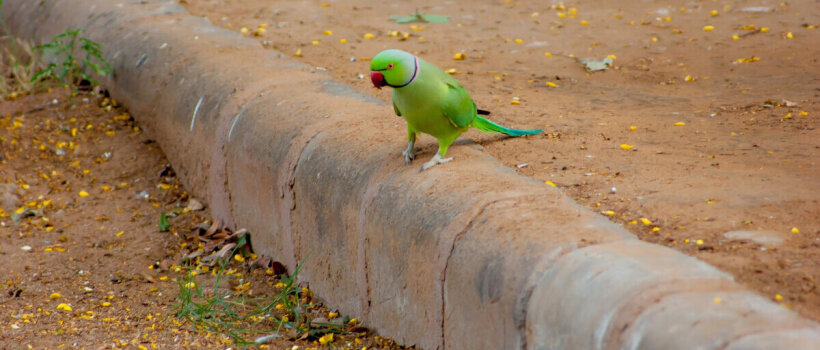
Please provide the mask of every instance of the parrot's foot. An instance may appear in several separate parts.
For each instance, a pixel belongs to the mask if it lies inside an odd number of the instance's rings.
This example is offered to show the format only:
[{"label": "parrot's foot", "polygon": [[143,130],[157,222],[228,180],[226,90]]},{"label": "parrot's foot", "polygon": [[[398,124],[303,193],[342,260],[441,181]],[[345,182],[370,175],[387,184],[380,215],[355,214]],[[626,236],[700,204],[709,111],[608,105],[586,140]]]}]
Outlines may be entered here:
[{"label": "parrot's foot", "polygon": [[427,162],[424,163],[420,170],[420,172],[431,168],[439,164],[443,164],[449,162],[453,160],[453,157],[446,158],[442,158],[440,154],[438,152],[432,159]]},{"label": "parrot's foot", "polygon": [[414,161],[415,157],[415,154],[413,148],[413,142],[409,143],[407,148],[402,152],[403,157],[404,156],[406,164],[410,165],[413,159]]}]

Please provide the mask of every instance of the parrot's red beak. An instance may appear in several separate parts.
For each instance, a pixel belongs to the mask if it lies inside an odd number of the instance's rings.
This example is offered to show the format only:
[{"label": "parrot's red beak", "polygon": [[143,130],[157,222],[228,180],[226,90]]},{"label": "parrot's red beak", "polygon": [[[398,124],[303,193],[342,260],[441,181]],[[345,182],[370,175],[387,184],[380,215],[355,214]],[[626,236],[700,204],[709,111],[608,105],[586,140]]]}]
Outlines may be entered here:
[{"label": "parrot's red beak", "polygon": [[387,84],[386,83],[383,74],[379,72],[371,72],[371,80],[374,86],[379,89],[380,89]]}]

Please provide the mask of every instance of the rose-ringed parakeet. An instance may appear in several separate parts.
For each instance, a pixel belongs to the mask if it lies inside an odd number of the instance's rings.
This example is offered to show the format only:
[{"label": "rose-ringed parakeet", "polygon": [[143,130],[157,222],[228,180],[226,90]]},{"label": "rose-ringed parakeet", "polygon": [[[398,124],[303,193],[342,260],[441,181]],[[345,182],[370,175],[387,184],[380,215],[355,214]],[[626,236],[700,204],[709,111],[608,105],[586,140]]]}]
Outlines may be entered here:
[{"label": "rose-ringed parakeet", "polygon": [[405,51],[392,49],[381,52],[372,59],[370,66],[372,83],[378,88],[389,86],[393,88],[392,99],[395,113],[407,121],[408,146],[402,153],[408,165],[415,157],[413,147],[418,133],[425,133],[437,138],[439,146],[437,154],[422,166],[421,171],[450,161],[454,158],[444,158],[449,147],[457,138],[462,133],[473,127],[483,131],[503,133],[514,137],[540,133],[542,130],[519,130],[507,128],[496,124],[478,115],[490,113],[478,109],[467,91],[452,77],[437,67]]}]

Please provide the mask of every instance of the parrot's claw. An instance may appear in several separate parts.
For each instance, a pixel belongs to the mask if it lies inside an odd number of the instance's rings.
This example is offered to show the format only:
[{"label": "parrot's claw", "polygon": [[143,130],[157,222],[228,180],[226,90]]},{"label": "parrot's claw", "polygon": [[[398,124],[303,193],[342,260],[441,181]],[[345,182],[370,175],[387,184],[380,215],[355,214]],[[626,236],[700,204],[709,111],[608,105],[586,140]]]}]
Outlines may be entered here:
[{"label": "parrot's claw", "polygon": [[422,165],[420,172],[431,168],[439,164],[443,164],[451,161],[455,158],[451,157],[447,158],[442,158],[440,154],[437,153],[432,159]]},{"label": "parrot's claw", "polygon": [[403,157],[404,156],[406,164],[410,165],[413,159],[414,161],[415,157],[415,154],[413,148],[413,143],[409,143],[407,148],[402,152]]}]

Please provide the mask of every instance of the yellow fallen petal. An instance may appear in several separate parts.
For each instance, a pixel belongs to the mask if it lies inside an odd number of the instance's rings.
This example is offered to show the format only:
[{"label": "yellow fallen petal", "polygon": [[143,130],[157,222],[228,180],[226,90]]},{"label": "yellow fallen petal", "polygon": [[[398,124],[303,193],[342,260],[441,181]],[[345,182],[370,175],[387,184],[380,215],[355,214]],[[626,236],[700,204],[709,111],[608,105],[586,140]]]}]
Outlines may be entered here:
[{"label": "yellow fallen petal", "polygon": [[456,53],[453,57],[454,60],[464,60],[466,56],[464,53]]},{"label": "yellow fallen petal", "polygon": [[658,227],[653,227],[651,231],[654,232],[659,232],[660,230],[660,228]]},{"label": "yellow fallen petal", "polygon": [[546,180],[545,183],[546,184],[553,187],[556,187],[556,184],[549,180]]},{"label": "yellow fallen petal", "polygon": [[732,38],[732,40],[738,40],[741,38],[737,35],[733,35]]},{"label": "yellow fallen petal", "polygon": [[635,126],[630,126],[629,129],[630,131],[634,131],[638,128]]},{"label": "yellow fallen petal", "polygon": [[55,300],[60,298],[63,296],[59,293],[55,293],[57,292],[53,293],[48,297],[52,300]]},{"label": "yellow fallen petal", "polygon": [[765,33],[769,31],[769,28],[767,27],[761,27],[760,30],[761,33]]},{"label": "yellow fallen petal", "polygon": [[601,213],[608,216],[614,216],[615,212],[610,210],[605,210],[607,211],[602,211]]},{"label": "yellow fallen petal", "polygon": [[323,34],[327,36],[329,36],[333,35],[332,31],[330,30],[327,30],[323,31]]},{"label": "yellow fallen petal", "polygon": [[714,30],[715,28],[715,27],[711,25],[706,25],[708,26],[704,26],[703,29],[704,32],[708,32]]},{"label": "yellow fallen petal", "polygon": [[338,317],[339,314],[336,312],[329,312],[328,315],[328,319],[333,319],[337,317]]},{"label": "yellow fallen petal", "polygon": [[723,300],[719,297],[715,297],[713,300],[714,303],[717,304],[721,303],[722,301]]},{"label": "yellow fallen petal", "polygon": [[698,239],[696,242],[697,245],[703,245],[704,243],[705,242],[701,239]]},{"label": "yellow fallen petal", "polygon": [[676,126],[684,126],[686,125],[685,122],[677,122],[673,125]]},{"label": "yellow fallen petal", "polygon": [[625,144],[621,144],[620,147],[621,149],[626,150],[630,150],[634,148],[634,146],[633,145]]},{"label": "yellow fallen petal", "polygon": [[513,41],[517,44],[522,44],[523,42],[523,40],[521,39],[516,39]]},{"label": "yellow fallen petal", "polygon": [[551,88],[557,88],[558,86],[558,85],[552,82],[548,81],[544,83],[546,84],[545,85]]},{"label": "yellow fallen petal", "polygon": [[550,52],[546,52],[543,54],[547,57],[552,57],[552,54]]},{"label": "yellow fallen petal", "polygon": [[374,35],[371,33],[367,33],[362,37],[367,40],[374,38]]},{"label": "yellow fallen petal", "polygon": [[792,233],[798,234],[800,232],[798,228],[797,227],[793,227],[791,230]]},{"label": "yellow fallen petal", "polygon": [[775,297],[776,300],[782,300],[783,298],[783,296],[779,294],[776,294]]},{"label": "yellow fallen petal", "polygon": [[72,311],[72,308],[68,305],[64,303],[59,303],[61,304],[57,305],[56,309],[65,311],[69,312]]},{"label": "yellow fallen petal", "polygon": [[234,256],[234,260],[239,261],[237,262],[241,262],[240,263],[245,261],[244,257],[243,257],[239,254],[235,254]]},{"label": "yellow fallen petal", "polygon": [[786,38],[791,39],[793,39],[793,33],[791,32],[787,32],[786,37]]},{"label": "yellow fallen petal", "polygon": [[83,190],[82,190],[78,193],[79,197],[88,197],[89,195],[89,193]]},{"label": "yellow fallen petal", "polygon": [[641,221],[643,225],[648,226],[652,224],[652,221],[646,218],[640,218],[639,220]]}]

